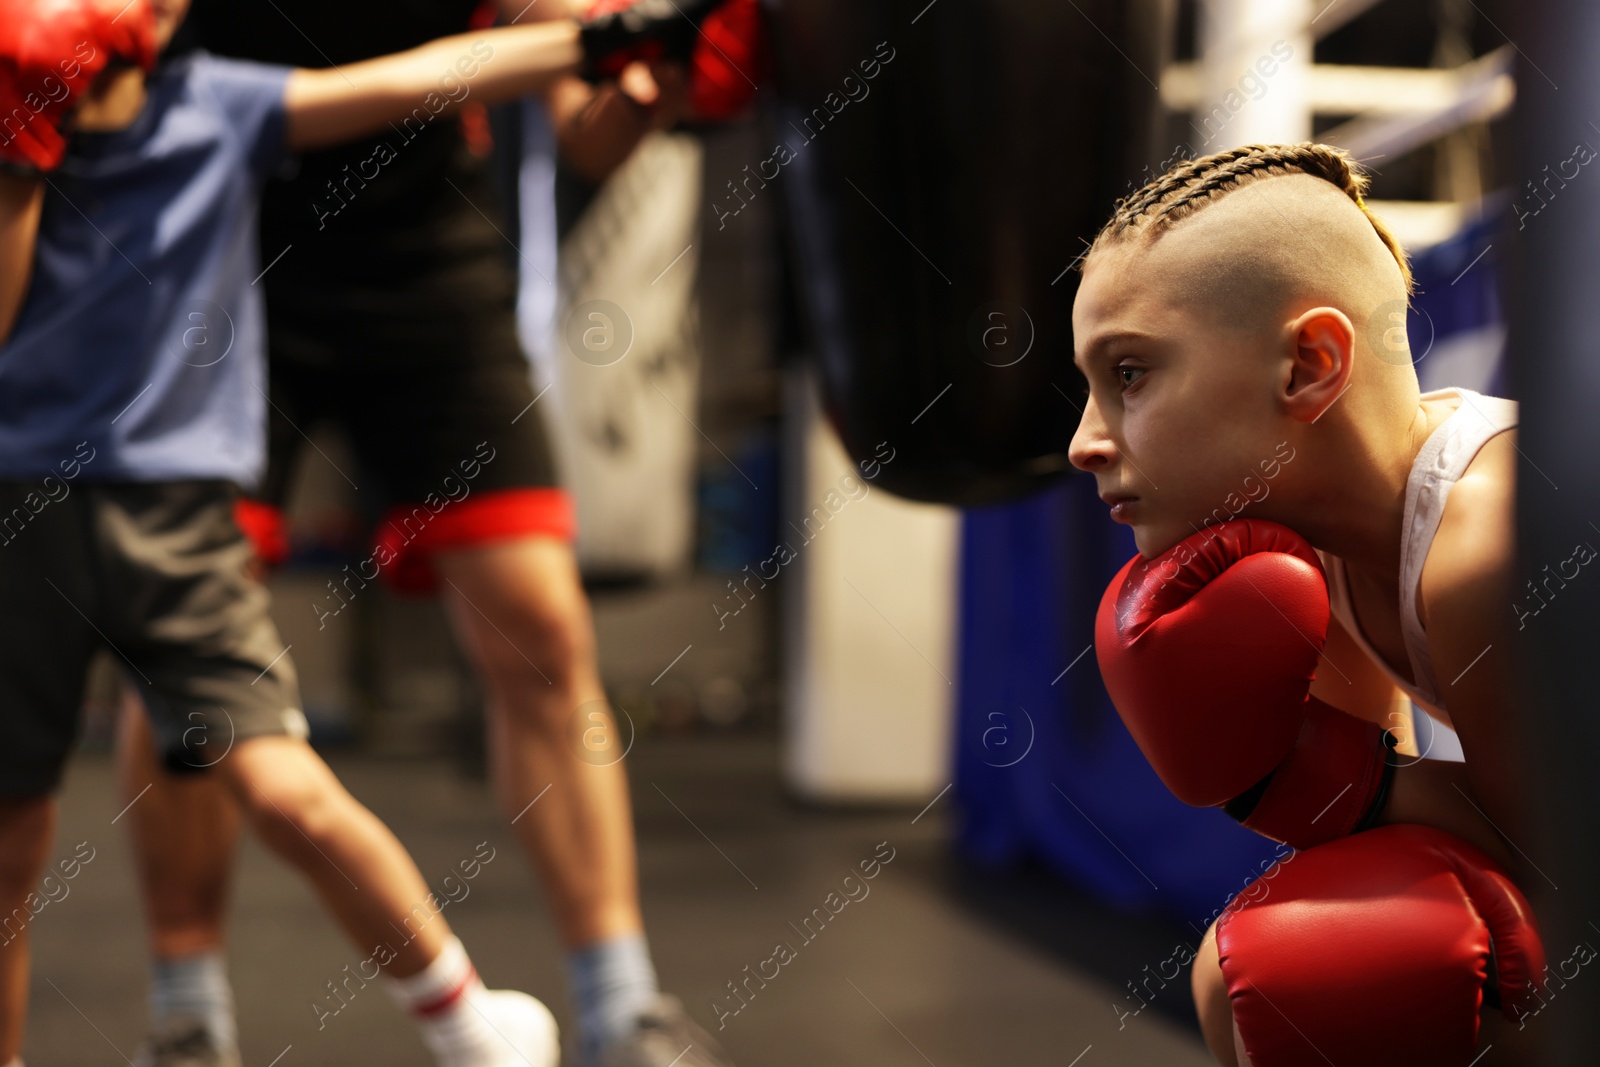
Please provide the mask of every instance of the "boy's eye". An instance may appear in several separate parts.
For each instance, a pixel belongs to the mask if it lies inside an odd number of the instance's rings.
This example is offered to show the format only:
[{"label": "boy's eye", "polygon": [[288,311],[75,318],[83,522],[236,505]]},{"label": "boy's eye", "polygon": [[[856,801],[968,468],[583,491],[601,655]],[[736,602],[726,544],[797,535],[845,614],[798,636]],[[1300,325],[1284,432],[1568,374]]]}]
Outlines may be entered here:
[{"label": "boy's eye", "polygon": [[1129,378],[1128,375],[1142,375],[1146,372],[1144,368],[1122,364],[1113,368],[1113,373],[1120,385],[1125,389],[1137,382],[1138,377]]}]

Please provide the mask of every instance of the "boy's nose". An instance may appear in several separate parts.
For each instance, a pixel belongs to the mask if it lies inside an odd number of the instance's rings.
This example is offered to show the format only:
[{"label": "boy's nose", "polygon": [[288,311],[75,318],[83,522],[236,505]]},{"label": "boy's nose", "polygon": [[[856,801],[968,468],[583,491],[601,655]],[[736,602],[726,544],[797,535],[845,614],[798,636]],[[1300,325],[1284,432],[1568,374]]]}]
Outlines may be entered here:
[{"label": "boy's nose", "polygon": [[1068,459],[1075,468],[1091,472],[1109,463],[1116,449],[1108,436],[1092,396],[1085,405],[1082,418],[1068,448]]}]

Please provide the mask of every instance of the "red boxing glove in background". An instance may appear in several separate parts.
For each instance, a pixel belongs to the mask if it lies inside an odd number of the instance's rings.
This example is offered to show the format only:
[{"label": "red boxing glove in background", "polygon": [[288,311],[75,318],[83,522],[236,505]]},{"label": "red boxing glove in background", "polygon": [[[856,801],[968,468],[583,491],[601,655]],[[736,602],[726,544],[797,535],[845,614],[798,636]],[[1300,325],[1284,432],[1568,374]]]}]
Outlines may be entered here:
[{"label": "red boxing glove in background", "polygon": [[767,56],[759,0],[729,0],[706,16],[689,63],[689,103],[693,117],[705,121],[725,121],[734,117],[750,103],[767,71]]},{"label": "red boxing glove in background", "polygon": [[584,76],[592,79],[616,77],[634,61],[669,61],[686,65],[690,112],[695,119],[724,122],[746,108],[768,66],[758,0],[595,0],[585,12],[582,41],[585,53]]},{"label": "red boxing glove in background", "polygon": [[14,168],[50,171],[58,167],[67,147],[64,125],[73,105],[113,60],[123,60],[148,70],[154,67],[156,52],[154,13],[146,0],[0,0],[0,160]]}]

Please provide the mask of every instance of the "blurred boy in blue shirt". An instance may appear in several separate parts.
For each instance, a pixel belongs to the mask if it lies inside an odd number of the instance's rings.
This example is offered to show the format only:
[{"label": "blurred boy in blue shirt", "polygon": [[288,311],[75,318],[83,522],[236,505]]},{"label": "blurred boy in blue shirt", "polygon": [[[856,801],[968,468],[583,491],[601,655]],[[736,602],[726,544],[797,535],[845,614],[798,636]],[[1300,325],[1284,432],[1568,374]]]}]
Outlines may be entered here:
[{"label": "blurred boy in blue shirt", "polygon": [[[493,104],[644,47],[682,51],[695,33],[695,20],[622,13],[582,24],[564,19],[448,37],[396,55],[315,71],[226,60],[199,53],[154,66],[188,7],[178,0],[0,0],[0,858],[0,915],[20,914],[47,858],[57,785],[73,741],[88,657],[102,643],[117,653],[145,700],[170,767],[215,773],[232,789],[263,841],[306,874],[365,959],[416,1021],[439,1063],[456,1067],[553,1067],[560,1056],[553,1017],[531,996],[484,988],[409,856],[391,833],[345,791],[309,746],[291,661],[267,613],[267,592],[249,573],[250,548],[231,519],[236,486],[254,484],[265,460],[264,338],[255,231],[260,186],[287,153],[339,143],[395,122],[427,122],[471,97]],[[26,921],[0,965],[0,1064],[19,1064],[28,964]]]}]

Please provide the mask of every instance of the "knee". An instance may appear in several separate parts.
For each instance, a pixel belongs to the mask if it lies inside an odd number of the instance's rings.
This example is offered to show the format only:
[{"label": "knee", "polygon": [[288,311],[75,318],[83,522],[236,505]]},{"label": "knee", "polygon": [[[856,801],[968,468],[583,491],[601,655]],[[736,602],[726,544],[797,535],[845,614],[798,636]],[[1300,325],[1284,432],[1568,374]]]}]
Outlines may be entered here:
[{"label": "knee", "polygon": [[54,801],[49,795],[42,795],[37,797],[0,799],[0,884],[9,892],[18,888],[31,888],[45,864],[54,828]]},{"label": "knee", "polygon": [[239,797],[246,818],[265,843],[280,853],[301,851],[310,845],[323,848],[338,817],[338,811],[343,794],[342,788],[332,777],[301,772],[269,775],[242,783]]},{"label": "knee", "polygon": [[485,620],[473,643],[479,667],[490,689],[501,695],[521,693],[533,688],[567,690],[593,660],[595,654],[592,624],[582,600],[574,603],[559,601],[524,607],[503,625],[495,628]]}]

